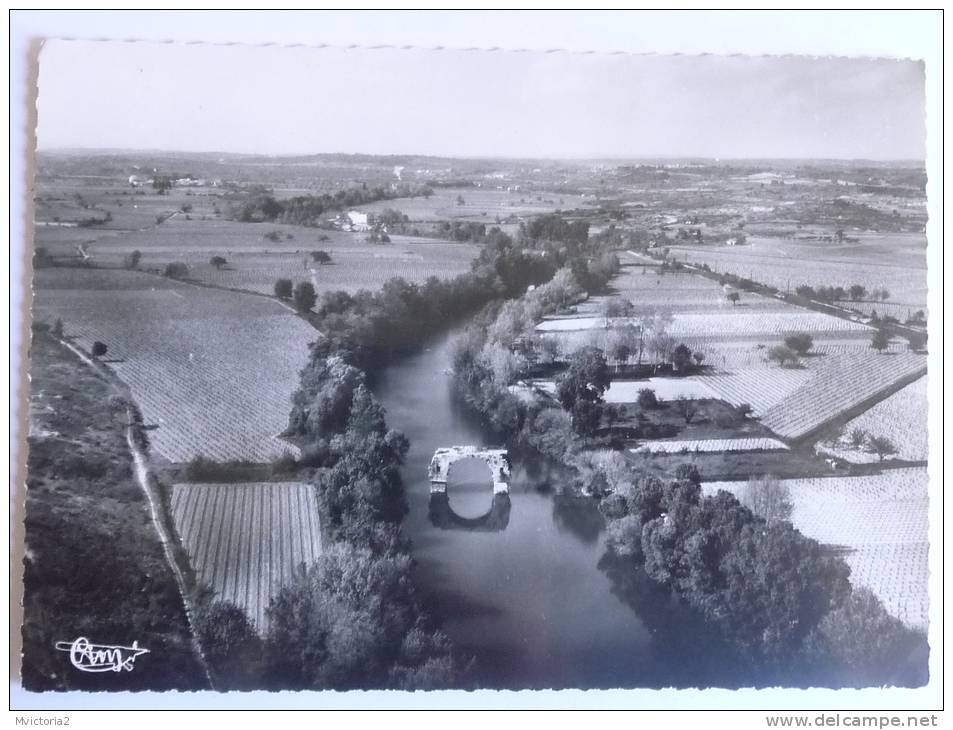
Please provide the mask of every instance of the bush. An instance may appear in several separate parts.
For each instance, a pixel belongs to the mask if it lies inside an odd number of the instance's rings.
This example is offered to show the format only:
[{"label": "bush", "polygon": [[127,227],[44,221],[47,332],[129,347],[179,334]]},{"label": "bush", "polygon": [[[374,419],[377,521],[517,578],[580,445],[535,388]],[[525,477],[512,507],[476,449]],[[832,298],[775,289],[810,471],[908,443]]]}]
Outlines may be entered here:
[{"label": "bush", "polygon": [[211,256],[209,263],[218,269],[220,269],[226,265],[227,261],[225,257],[219,256]]},{"label": "bush", "polygon": [[289,279],[281,278],[276,281],[274,287],[274,292],[275,296],[281,299],[287,300],[291,299],[293,292],[293,282]]},{"label": "bush", "polygon": [[96,357],[101,357],[105,355],[108,349],[107,345],[100,341],[95,341],[92,346],[92,355]]},{"label": "bush", "polygon": [[311,252],[311,257],[314,262],[322,265],[331,263],[332,259],[331,255],[327,251],[321,250],[316,250]]}]

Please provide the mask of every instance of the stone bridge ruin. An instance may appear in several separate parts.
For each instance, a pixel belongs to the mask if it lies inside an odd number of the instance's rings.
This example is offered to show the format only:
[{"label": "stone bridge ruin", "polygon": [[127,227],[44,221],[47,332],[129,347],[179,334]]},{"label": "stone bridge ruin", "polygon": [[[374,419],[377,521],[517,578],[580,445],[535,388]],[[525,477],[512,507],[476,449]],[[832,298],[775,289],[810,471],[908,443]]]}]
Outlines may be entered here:
[{"label": "stone bridge ruin", "polygon": [[508,494],[508,480],[510,476],[510,465],[506,449],[468,446],[455,446],[437,449],[429,466],[428,472],[431,483],[431,494],[445,493],[450,470],[455,462],[463,459],[474,458],[484,461],[489,468],[492,476],[494,495]]}]

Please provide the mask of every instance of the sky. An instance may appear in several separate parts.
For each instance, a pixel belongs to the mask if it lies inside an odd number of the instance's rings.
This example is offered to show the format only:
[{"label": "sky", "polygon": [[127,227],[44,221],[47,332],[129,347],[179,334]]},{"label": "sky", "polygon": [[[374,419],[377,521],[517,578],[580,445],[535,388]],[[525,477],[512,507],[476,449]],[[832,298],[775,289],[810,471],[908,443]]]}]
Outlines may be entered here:
[{"label": "sky", "polygon": [[742,158],[924,159],[925,153],[925,96],[923,63],[916,61],[792,56],[588,54],[505,51],[283,47],[108,41],[47,41],[39,56],[37,148],[114,148],[273,154],[345,153],[414,154],[467,157],[608,158],[673,157]]}]

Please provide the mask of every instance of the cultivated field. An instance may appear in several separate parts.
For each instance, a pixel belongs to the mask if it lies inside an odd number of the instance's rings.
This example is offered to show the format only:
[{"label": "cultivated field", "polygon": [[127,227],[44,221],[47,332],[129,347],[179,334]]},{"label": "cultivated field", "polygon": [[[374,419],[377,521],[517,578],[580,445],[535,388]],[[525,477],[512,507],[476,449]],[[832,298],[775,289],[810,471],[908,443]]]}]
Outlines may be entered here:
[{"label": "cultivated field", "polygon": [[858,243],[837,244],[751,236],[744,246],[671,246],[671,255],[680,261],[708,265],[715,272],[733,274],[773,286],[783,291],[802,285],[848,287],[853,284],[861,284],[869,290],[885,288],[893,295],[888,301],[919,309],[926,307],[926,240],[922,234],[868,234],[861,237]]},{"label": "cultivated field", "polygon": [[[793,506],[792,522],[802,533],[823,543],[844,548],[854,584],[868,587],[877,594],[891,613],[910,625],[925,628],[928,621],[928,495],[926,470],[921,468],[887,470],[880,475],[783,480],[790,490]],[[736,492],[743,482],[711,482],[704,485],[705,494],[713,494],[720,489]]]},{"label": "cultivated field", "polygon": [[217,600],[230,601],[243,608],[259,632],[264,633],[268,625],[266,610],[271,599],[291,580],[293,573],[300,565],[311,563],[321,554],[322,546],[317,505],[313,487],[307,484],[274,482],[238,484],[175,484],[172,494],[172,514],[175,526],[200,583],[211,587]]},{"label": "cultivated field", "polygon": [[805,368],[799,369],[783,369],[776,366],[770,369],[763,367],[749,367],[721,370],[703,377],[703,382],[724,400],[735,405],[746,403],[752,407],[754,416],[760,416],[789,396],[811,378],[811,371]]},{"label": "cultivated field", "polygon": [[[411,222],[425,223],[441,220],[458,220],[485,223],[490,226],[514,216],[520,218],[595,205],[594,199],[568,194],[524,190],[511,192],[489,187],[463,187],[459,188],[436,188],[433,195],[428,198],[421,197],[386,200],[360,206],[356,209],[368,212],[379,212],[385,209],[395,209],[408,216]],[[463,204],[459,203],[458,196],[463,199]]]},{"label": "cultivated field", "polygon": [[36,270],[34,319],[51,323],[60,318],[67,338],[88,353],[97,339],[109,347],[103,360],[129,387],[142,411],[153,450],[171,462],[185,462],[200,454],[218,461],[241,460],[264,462],[297,450],[277,437],[287,424],[291,395],[298,385],[298,375],[308,356],[307,344],[318,336],[311,327],[274,300],[188,285],[141,273],[65,268]]},{"label": "cultivated field", "polygon": [[757,437],[750,438],[707,439],[687,440],[654,440],[635,449],[630,449],[634,453],[646,453],[715,452],[779,451],[787,450],[788,446],[779,440],[770,438]]},{"label": "cultivated field", "polygon": [[869,351],[827,360],[814,373],[812,377],[762,414],[761,423],[782,437],[789,439],[801,438],[815,431],[828,422],[878,396],[886,397],[890,391],[926,372],[926,356],[913,353],[877,354]]},{"label": "cultivated field", "polygon": [[928,377],[924,376],[903,388],[847,423],[842,430],[843,436],[840,440],[824,446],[824,450],[849,461],[862,463],[876,461],[878,457],[862,448],[852,447],[848,441],[852,431],[859,429],[870,435],[887,437],[898,449],[897,458],[912,460],[927,460],[929,448],[928,427]]},{"label": "cultivated field", "polygon": [[[864,333],[869,337],[871,329],[866,325],[811,311],[801,310],[797,311],[755,313],[740,311],[721,311],[713,313],[694,313],[680,312],[674,315],[674,320],[666,331],[673,337],[708,337],[719,335],[748,339],[760,337],[776,337],[795,332],[805,332],[813,334],[848,333]],[[544,320],[536,329],[541,332],[563,332],[606,328],[606,317],[563,317]],[[612,325],[625,324],[625,317],[609,320]],[[636,320],[630,319],[630,323],[637,324]]]}]

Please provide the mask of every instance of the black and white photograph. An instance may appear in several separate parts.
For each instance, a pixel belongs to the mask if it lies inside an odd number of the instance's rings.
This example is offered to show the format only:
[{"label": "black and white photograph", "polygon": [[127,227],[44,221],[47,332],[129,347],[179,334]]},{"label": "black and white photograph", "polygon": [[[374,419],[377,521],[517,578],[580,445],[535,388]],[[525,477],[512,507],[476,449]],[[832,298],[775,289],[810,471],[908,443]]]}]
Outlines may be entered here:
[{"label": "black and white photograph", "polygon": [[222,44],[49,38],[38,44],[26,289],[23,479],[12,519],[23,524],[20,682],[27,693],[308,691],[913,689],[928,686],[940,596],[932,592],[930,529],[943,485],[933,477],[928,413],[941,405],[942,374],[927,367],[942,338],[934,299],[927,166],[927,72],[923,59],[884,56],[712,53],[582,53],[450,48]]}]

